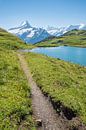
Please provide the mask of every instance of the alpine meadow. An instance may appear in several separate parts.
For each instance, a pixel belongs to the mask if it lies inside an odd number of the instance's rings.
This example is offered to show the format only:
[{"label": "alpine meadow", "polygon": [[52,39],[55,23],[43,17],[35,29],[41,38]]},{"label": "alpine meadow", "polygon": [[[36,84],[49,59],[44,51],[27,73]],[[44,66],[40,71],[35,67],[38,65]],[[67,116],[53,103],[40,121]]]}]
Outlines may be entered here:
[{"label": "alpine meadow", "polygon": [[80,0],[77,1],[73,0],[31,0],[0,0],[0,16],[2,16],[0,19],[0,130],[86,130],[86,19],[85,15],[86,9],[86,0]]}]

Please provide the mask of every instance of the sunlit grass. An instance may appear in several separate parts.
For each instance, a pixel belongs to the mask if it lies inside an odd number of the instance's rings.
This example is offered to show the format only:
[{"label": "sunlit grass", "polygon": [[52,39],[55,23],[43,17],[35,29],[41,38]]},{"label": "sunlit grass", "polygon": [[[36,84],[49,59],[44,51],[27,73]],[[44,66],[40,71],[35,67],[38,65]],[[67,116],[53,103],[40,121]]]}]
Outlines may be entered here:
[{"label": "sunlit grass", "polygon": [[3,30],[0,29],[0,130],[18,130],[21,125],[25,130],[31,129],[29,130],[34,130],[34,123],[32,117],[31,99],[30,96],[31,95],[30,90],[30,86],[28,86],[26,77],[25,76],[22,70],[20,65],[19,60],[17,57],[17,53],[16,50],[18,49],[25,48],[28,46],[15,36],[13,36]]},{"label": "sunlit grass", "polygon": [[61,60],[52,58],[38,54],[29,53],[25,55],[28,62],[28,66],[30,67],[32,74],[38,85],[42,90],[43,92],[48,94],[55,102],[58,101],[62,102],[62,104],[70,108],[74,111],[77,111],[77,115],[86,123],[86,88],[86,68],[81,66],[66,62],[65,62]]}]

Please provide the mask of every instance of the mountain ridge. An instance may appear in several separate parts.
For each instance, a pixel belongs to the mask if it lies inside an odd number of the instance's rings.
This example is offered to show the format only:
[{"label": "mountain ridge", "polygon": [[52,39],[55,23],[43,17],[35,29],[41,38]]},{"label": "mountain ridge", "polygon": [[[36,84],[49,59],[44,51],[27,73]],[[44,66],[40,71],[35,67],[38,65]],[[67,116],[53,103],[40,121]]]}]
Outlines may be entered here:
[{"label": "mountain ridge", "polygon": [[58,37],[63,35],[69,31],[76,29],[79,30],[86,30],[86,25],[84,24],[73,25],[69,25],[65,27],[58,27],[60,28],[56,27],[50,27],[49,25],[47,29],[42,28],[32,27],[27,20],[23,22],[18,26],[13,28],[11,28],[7,31],[17,36],[23,40],[27,43],[31,43],[34,44],[43,40],[51,36],[55,36]]},{"label": "mountain ridge", "polygon": [[65,34],[67,32],[75,29],[80,30],[86,30],[86,25],[84,24],[80,24],[76,25],[69,25],[64,27],[54,28],[56,27],[52,28],[54,27],[49,27],[47,28],[47,32],[51,34],[51,35],[58,36]]},{"label": "mountain ridge", "polygon": [[39,43],[36,43],[36,46],[43,47],[50,47],[54,46],[52,47],[59,46],[71,46],[82,47],[86,47],[86,30],[79,30],[75,29],[70,31],[69,31],[64,34],[64,35],[57,37],[53,36],[55,37],[48,37],[48,38],[44,40]]},{"label": "mountain ridge", "polygon": [[33,44],[42,40],[50,36],[50,35],[45,29],[41,28],[32,27],[28,22],[29,21],[24,21],[26,22],[22,22],[19,26],[19,27],[12,28],[7,31],[14,34],[23,40],[27,43],[32,43]]}]

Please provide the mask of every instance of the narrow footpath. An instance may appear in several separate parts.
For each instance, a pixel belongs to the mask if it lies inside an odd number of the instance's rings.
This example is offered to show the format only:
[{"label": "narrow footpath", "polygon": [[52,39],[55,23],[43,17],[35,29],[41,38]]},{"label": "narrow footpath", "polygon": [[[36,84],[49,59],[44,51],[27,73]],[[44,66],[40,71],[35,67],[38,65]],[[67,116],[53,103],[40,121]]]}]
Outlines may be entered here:
[{"label": "narrow footpath", "polygon": [[18,53],[18,57],[22,68],[27,78],[28,82],[28,84],[29,84],[31,88],[32,100],[32,105],[34,117],[37,119],[35,120],[40,120],[38,119],[42,120],[42,127],[38,127],[37,130],[69,130],[68,125],[66,120],[65,120],[57,114],[48,98],[43,95],[39,87],[37,87],[37,85],[34,81],[31,74],[27,63],[25,59],[23,54],[22,53]]}]

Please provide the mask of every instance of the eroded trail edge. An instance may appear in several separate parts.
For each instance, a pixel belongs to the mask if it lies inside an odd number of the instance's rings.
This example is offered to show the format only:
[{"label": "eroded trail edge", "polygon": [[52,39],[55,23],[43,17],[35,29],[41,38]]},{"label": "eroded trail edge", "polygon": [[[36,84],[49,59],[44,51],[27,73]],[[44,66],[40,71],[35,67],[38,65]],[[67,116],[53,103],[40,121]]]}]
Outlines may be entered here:
[{"label": "eroded trail edge", "polygon": [[28,82],[28,84],[29,84],[31,88],[32,100],[32,105],[34,117],[37,119],[41,119],[42,121],[42,127],[38,128],[38,130],[69,130],[68,125],[68,124],[67,120],[64,119],[57,114],[48,98],[44,96],[39,87],[37,87],[37,85],[35,81],[33,79],[31,74],[27,63],[25,59],[23,54],[22,53],[18,53],[18,57],[21,65],[21,67],[23,70],[27,78]]}]

